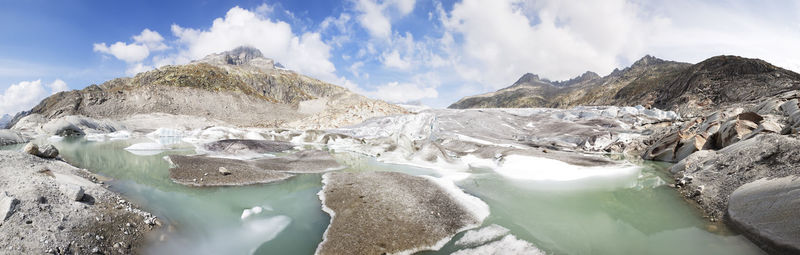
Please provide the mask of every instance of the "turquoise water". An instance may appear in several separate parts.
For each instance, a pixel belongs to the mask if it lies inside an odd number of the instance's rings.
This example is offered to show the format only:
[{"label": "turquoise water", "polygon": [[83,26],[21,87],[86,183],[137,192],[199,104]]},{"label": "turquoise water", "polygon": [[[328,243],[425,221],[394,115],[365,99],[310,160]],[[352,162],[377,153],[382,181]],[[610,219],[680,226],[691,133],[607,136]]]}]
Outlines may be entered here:
[{"label": "turquoise water", "polygon": [[[168,163],[162,158],[169,154],[194,154],[191,146],[151,156],[136,156],[122,149],[137,141],[90,142],[80,139],[57,142],[63,158],[72,164],[113,179],[107,183],[143,208],[159,216],[168,226],[156,235],[147,251],[158,254],[313,254],[331,218],[323,212],[316,194],[321,188],[321,174],[300,175],[283,182],[243,187],[193,188],[172,183],[168,177]],[[741,236],[731,234],[722,226],[709,223],[673,190],[662,182],[668,179],[663,171],[665,164],[643,163],[640,177],[627,185],[598,188],[592,185],[553,189],[557,185],[509,179],[486,169],[472,169],[473,176],[457,183],[466,192],[480,198],[490,206],[491,214],[483,225],[497,224],[510,229],[511,233],[552,254],[762,254],[760,250]],[[395,171],[418,175],[437,175],[435,171],[413,167],[380,163],[369,157],[348,153],[334,153],[338,160],[349,167],[342,171]],[[266,208],[263,212],[245,220],[240,219],[243,210],[254,206]],[[458,249],[451,241],[440,251],[424,254],[447,254]]]}]

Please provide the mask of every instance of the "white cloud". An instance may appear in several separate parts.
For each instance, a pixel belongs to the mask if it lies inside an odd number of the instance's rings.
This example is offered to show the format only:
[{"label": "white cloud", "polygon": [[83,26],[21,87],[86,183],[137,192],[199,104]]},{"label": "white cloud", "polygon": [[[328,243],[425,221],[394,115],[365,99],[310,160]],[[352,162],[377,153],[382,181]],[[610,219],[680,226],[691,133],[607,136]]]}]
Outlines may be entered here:
[{"label": "white cloud", "polygon": [[267,16],[274,12],[274,6],[271,6],[265,3],[262,3],[262,4],[257,7],[256,6],[255,13],[261,16]]},{"label": "white cloud", "polygon": [[392,12],[396,13],[397,18],[405,16],[412,12],[416,1],[414,0],[390,0],[379,3],[374,0],[357,0],[355,7],[356,11],[359,12],[358,18],[359,24],[368,31],[371,36],[378,38],[388,38],[392,33],[391,18]]},{"label": "white cloud", "polygon": [[142,61],[148,57],[150,53],[149,49],[146,46],[138,44],[129,44],[122,42],[117,42],[108,47],[105,43],[96,43],[92,46],[94,51],[112,55],[116,58],[124,61],[130,63],[138,62]]},{"label": "white cloud", "polygon": [[46,85],[50,90],[49,92],[42,84],[41,80],[29,81],[23,81],[12,85],[5,90],[0,96],[0,114],[14,114],[21,111],[26,111],[31,109],[43,99],[48,96],[69,89],[66,83],[63,80],[57,79],[54,82]]},{"label": "white cloud", "polygon": [[780,66],[800,71],[800,29],[787,25],[800,20],[798,13],[786,10],[782,4],[755,4],[739,1],[727,3],[694,1],[667,1],[645,2],[621,0],[579,2],[548,0],[541,1],[501,0],[492,1],[464,0],[455,4],[449,13],[437,9],[444,28],[442,39],[451,35],[457,39],[449,46],[439,45],[446,54],[440,63],[452,63],[453,68],[464,81],[482,84],[489,90],[507,86],[525,72],[533,72],[551,79],[568,79],[588,70],[605,74],[618,67],[625,67],[646,54],[677,61],[697,62],[716,55],[729,54],[761,58]]},{"label": "white cloud", "polygon": [[427,98],[434,98],[438,97],[438,91],[434,88],[426,87],[422,87],[416,84],[406,83],[391,82],[384,85],[378,86],[375,90],[363,92],[367,96],[395,103],[401,103],[419,100]]},{"label": "white cloud", "polygon": [[56,79],[53,83],[47,84],[51,91],[51,95],[60,92],[69,90],[69,89],[68,85],[64,81],[60,79]]},{"label": "white cloud", "polygon": [[168,49],[168,48],[163,42],[164,38],[157,32],[149,29],[145,29],[138,35],[133,36],[134,41],[140,45],[144,45],[151,51],[158,51]]},{"label": "white cloud", "polygon": [[407,60],[402,58],[397,50],[395,50],[383,55],[382,60],[383,64],[387,67],[399,69],[403,70],[408,69],[411,67],[411,63]]},{"label": "white cloud", "polygon": [[273,58],[288,68],[327,81],[337,80],[333,63],[329,60],[331,47],[322,41],[319,33],[306,32],[301,35],[294,34],[289,24],[281,21],[273,21],[267,18],[261,17],[250,11],[238,7],[234,7],[228,11],[225,17],[215,19],[209,29],[199,29],[185,28],[178,25],[172,25],[172,31],[184,48],[174,57],[186,59],[199,59],[209,54],[221,52],[233,49],[239,46],[246,45],[258,48],[266,57]]}]

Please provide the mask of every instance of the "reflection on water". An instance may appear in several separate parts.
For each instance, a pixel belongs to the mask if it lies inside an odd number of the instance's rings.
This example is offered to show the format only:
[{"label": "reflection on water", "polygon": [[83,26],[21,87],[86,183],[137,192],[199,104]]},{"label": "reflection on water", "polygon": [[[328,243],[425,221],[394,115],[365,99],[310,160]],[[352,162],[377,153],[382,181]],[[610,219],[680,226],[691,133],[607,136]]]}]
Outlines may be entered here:
[{"label": "reflection on water", "polygon": [[[486,169],[472,169],[471,177],[457,183],[465,191],[484,200],[492,209],[484,225],[497,224],[510,229],[513,234],[553,254],[672,254],[676,253],[707,254],[760,254],[759,250],[741,236],[727,234],[724,227],[709,224],[673,190],[665,185],[666,174],[658,170],[666,165],[645,163],[637,179],[625,181],[625,185],[611,186],[588,182],[566,189],[553,189],[546,186],[559,186],[557,182],[526,181],[509,179]],[[313,254],[330,219],[321,209],[316,193],[321,189],[321,174],[300,175],[278,183],[240,187],[194,188],[173,184],[168,177],[168,163],[162,158],[167,154],[193,154],[193,149],[177,149],[150,156],[136,156],[123,149],[136,141],[89,142],[79,139],[57,143],[63,158],[75,165],[114,179],[110,186],[175,227],[165,241],[152,244],[148,251],[159,254]],[[345,171],[395,171],[418,175],[437,175],[435,171],[406,166],[379,163],[372,158],[350,153],[334,153],[340,162],[349,166]],[[242,211],[255,206],[268,208],[242,221]],[[451,240],[441,251],[425,254],[447,254],[458,249]],[[597,180],[602,183],[610,180]]]}]

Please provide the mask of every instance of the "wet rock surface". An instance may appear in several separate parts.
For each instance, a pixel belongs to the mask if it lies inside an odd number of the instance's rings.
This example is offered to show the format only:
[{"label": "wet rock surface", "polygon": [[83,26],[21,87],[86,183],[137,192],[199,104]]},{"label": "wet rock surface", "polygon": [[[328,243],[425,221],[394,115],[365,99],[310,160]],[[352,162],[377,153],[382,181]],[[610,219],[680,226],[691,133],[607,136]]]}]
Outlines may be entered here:
[{"label": "wet rock surface", "polygon": [[[45,159],[15,151],[0,151],[0,218],[5,218],[0,221],[0,254],[90,254],[95,253],[112,254],[134,254],[140,252],[148,232],[157,227],[158,220],[150,214],[141,210],[102,186],[85,179],[90,173],[57,160]],[[147,218],[152,219],[153,225],[144,223]]]},{"label": "wet rock surface", "polygon": [[[268,183],[287,179],[294,175],[265,169],[256,166],[251,162],[241,160],[200,156],[169,155],[169,159],[174,166],[170,171],[170,177],[174,182],[185,185],[194,186],[237,186]],[[226,171],[220,171],[222,167]]]},{"label": "wet rock surface", "polygon": [[438,249],[447,240],[460,231],[480,225],[484,216],[477,215],[431,179],[392,172],[366,172],[356,173],[334,172],[324,174],[324,186],[319,195],[325,211],[331,215],[331,223],[325,233],[323,242],[317,248],[317,254],[375,254],[412,253],[419,250]]},{"label": "wet rock surface", "polygon": [[176,183],[193,186],[236,186],[268,183],[282,180],[292,177],[296,173],[317,173],[344,168],[327,151],[315,150],[303,150],[285,156],[250,160],[244,160],[203,156],[194,156],[172,155],[168,156],[174,167],[170,169],[170,178]]},{"label": "wet rock surface", "polygon": [[728,207],[728,215],[731,221],[736,227],[744,232],[748,237],[769,247],[771,253],[792,254],[800,254],[800,216],[800,175],[793,175],[780,178],[762,178],[746,184],[736,189],[730,196]]}]

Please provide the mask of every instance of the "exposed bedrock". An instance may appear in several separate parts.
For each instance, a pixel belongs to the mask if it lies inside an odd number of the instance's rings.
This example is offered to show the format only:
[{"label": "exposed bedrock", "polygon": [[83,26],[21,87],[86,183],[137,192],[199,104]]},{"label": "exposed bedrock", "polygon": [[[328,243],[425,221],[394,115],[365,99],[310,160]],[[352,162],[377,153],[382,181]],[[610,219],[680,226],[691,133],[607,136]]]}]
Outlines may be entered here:
[{"label": "exposed bedrock", "polygon": [[793,175],[774,179],[763,178],[743,185],[731,194],[728,206],[728,213],[730,220],[737,228],[742,230],[752,239],[769,247],[772,253],[795,254],[800,253],[800,212],[800,175]]},{"label": "exposed bedrock", "polygon": [[746,235],[769,251],[786,251],[797,254],[798,250],[798,230],[796,220],[800,218],[797,201],[800,201],[800,179],[795,177],[800,175],[800,160],[797,156],[800,151],[800,140],[790,136],[774,134],[761,134],[749,139],[735,143],[718,151],[704,150],[695,153],[674,165],[670,170],[676,176],[677,186],[682,194],[698,203],[712,219],[720,219],[727,214],[726,222],[742,230]]},{"label": "exposed bedrock", "polygon": [[317,254],[374,254],[411,253],[423,250],[438,250],[453,236],[461,231],[479,226],[489,212],[488,206],[477,198],[465,194],[451,182],[429,177],[421,177],[393,172],[363,172],[357,173],[334,172],[323,175],[324,188],[318,193],[325,211],[331,215],[331,223],[325,233],[323,242],[317,248]]}]

